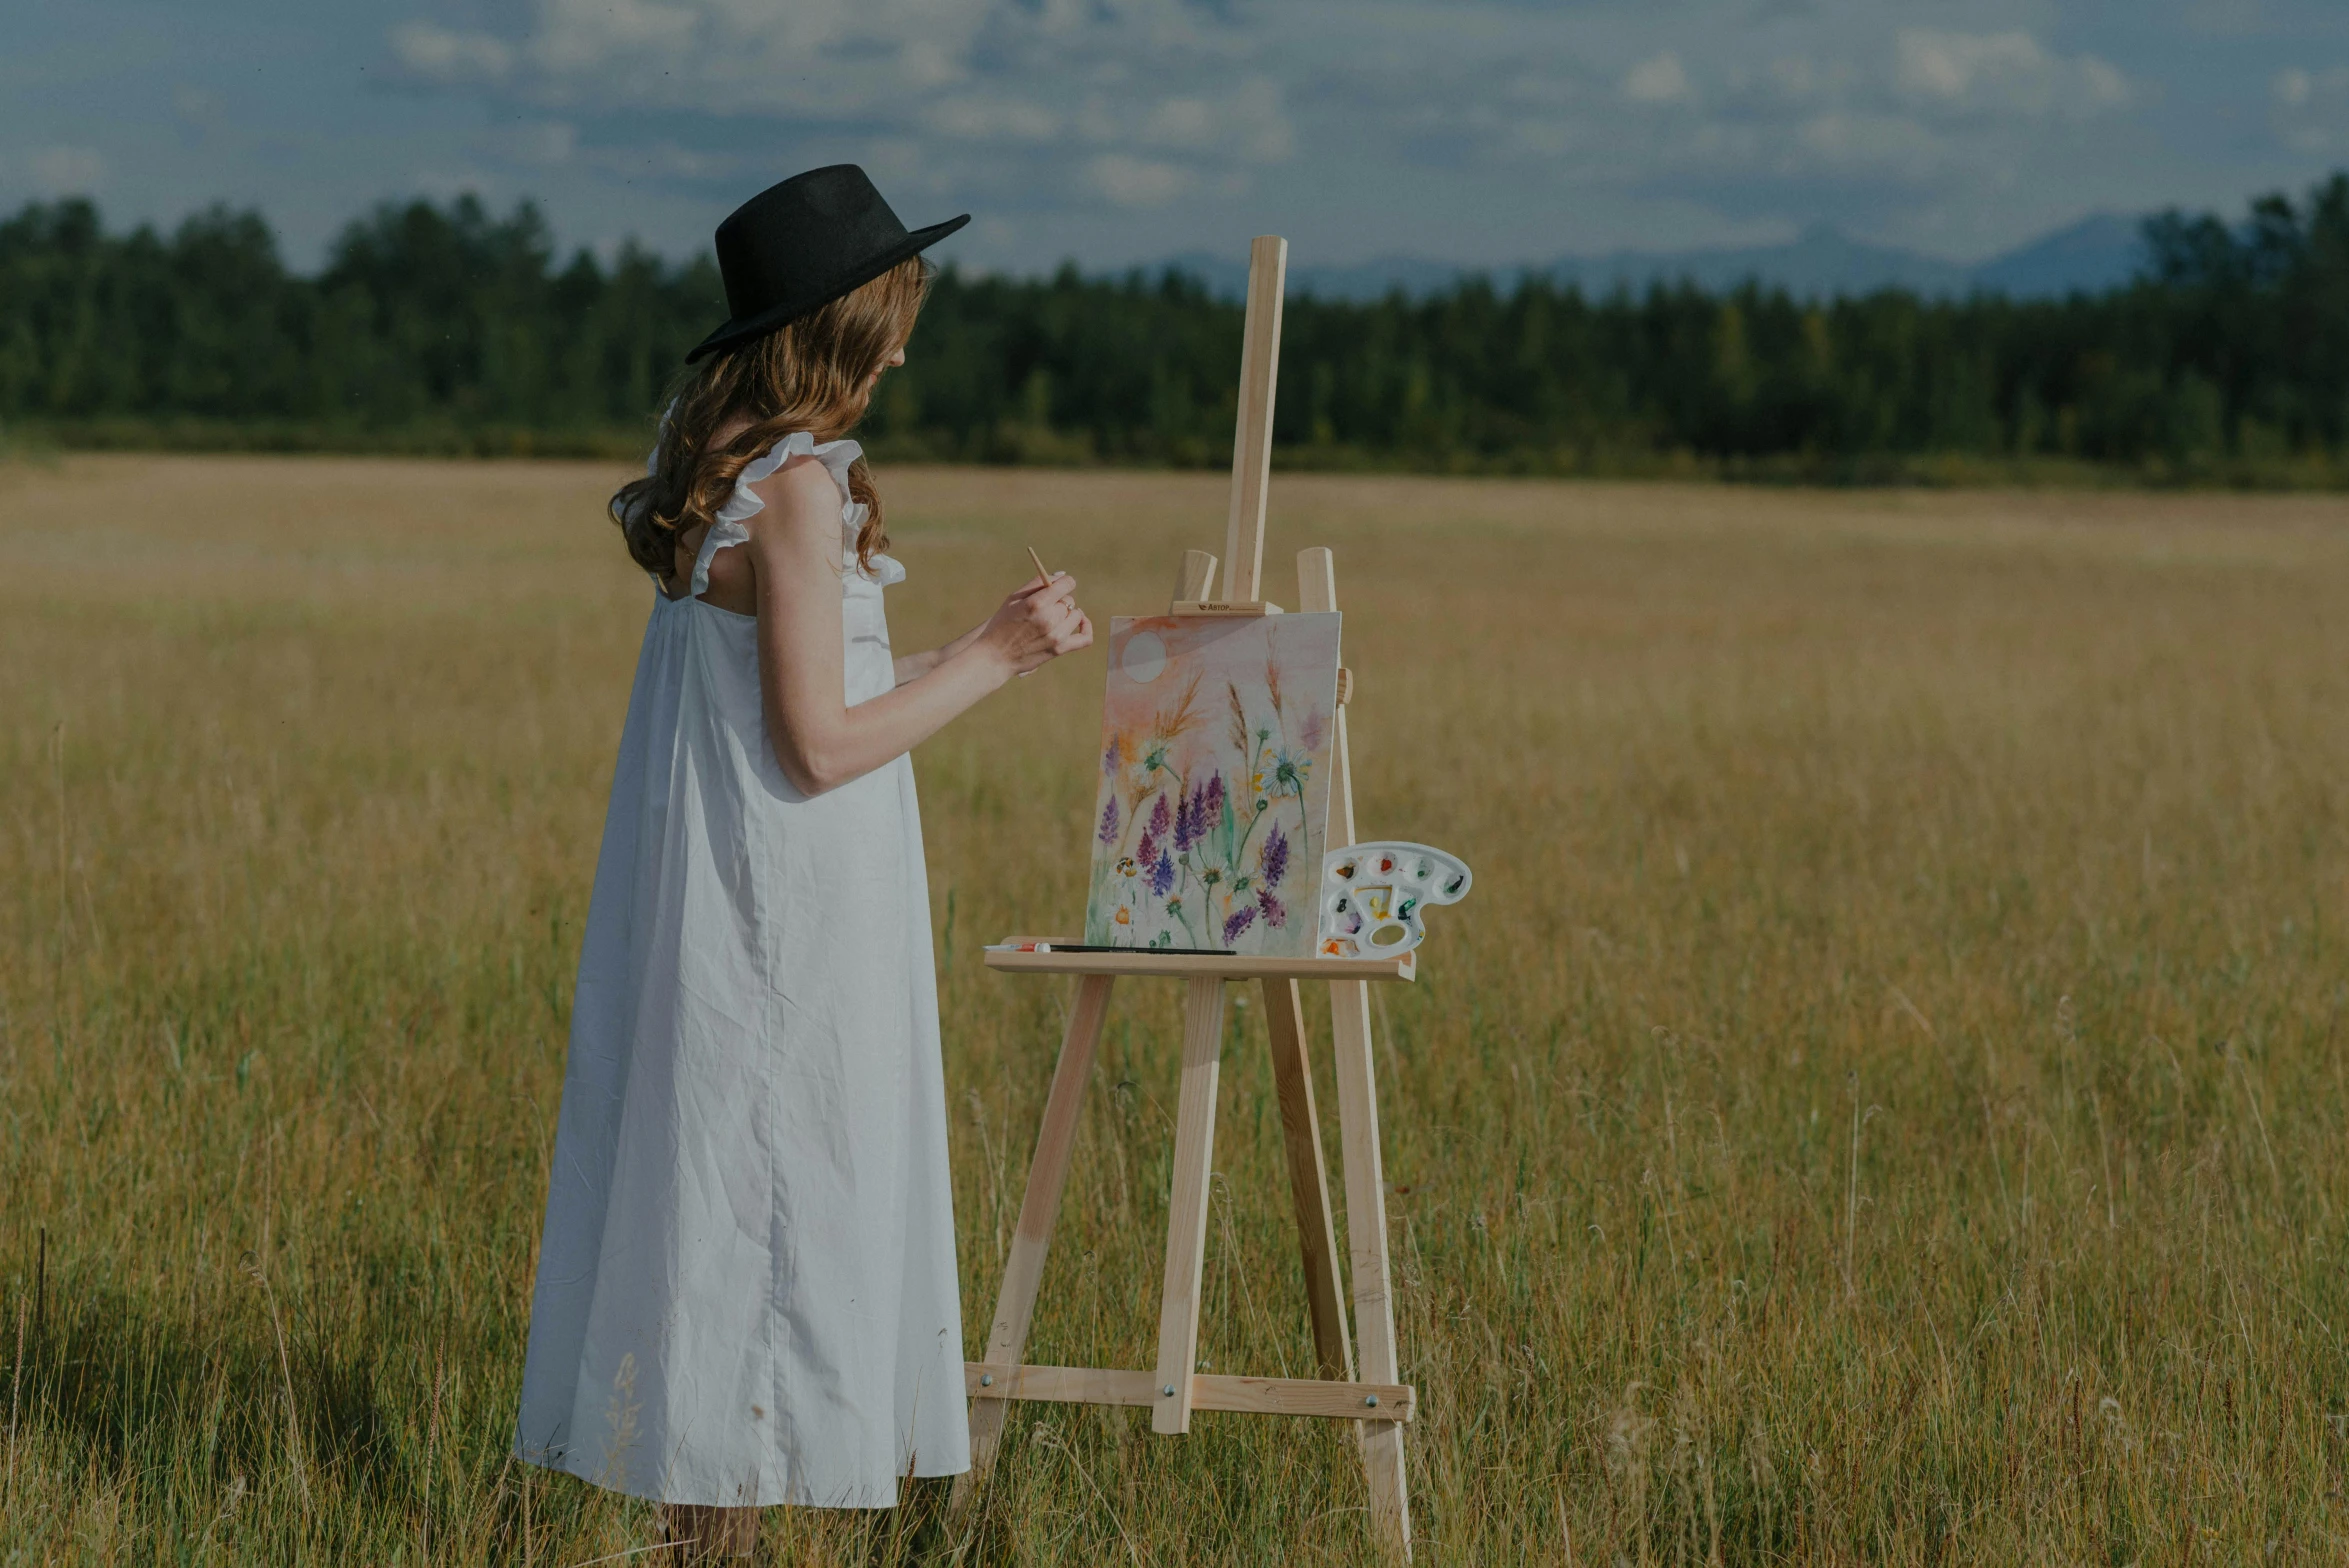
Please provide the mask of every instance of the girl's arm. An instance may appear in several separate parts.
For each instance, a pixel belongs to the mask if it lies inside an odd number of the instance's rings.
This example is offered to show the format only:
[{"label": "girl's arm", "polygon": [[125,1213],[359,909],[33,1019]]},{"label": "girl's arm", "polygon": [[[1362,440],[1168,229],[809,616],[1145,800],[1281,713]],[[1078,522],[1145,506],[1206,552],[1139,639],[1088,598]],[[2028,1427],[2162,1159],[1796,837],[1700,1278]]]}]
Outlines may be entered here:
[{"label": "girl's arm", "polygon": [[878,698],[850,707],[844,699],[840,500],[836,484],[820,462],[799,456],[753,488],[765,507],[748,522],[751,539],[745,550],[754,569],[762,698],[767,728],[781,770],[794,787],[813,796],[867,773],[908,751],[1013,677],[1092,643],[1092,623],[1074,603],[1074,580],[1058,573],[1049,585],[1011,594],[982,627],[942,649],[909,681],[900,668],[900,685]]},{"label": "girl's arm", "polygon": [[[896,684],[903,685],[917,679],[970,645],[986,629],[983,624],[937,649],[897,657],[894,662]],[[1032,592],[1042,584],[1034,578],[1018,592],[1024,594]]]},{"label": "girl's arm", "polygon": [[[936,649],[897,657],[894,661],[895,684],[901,685],[913,681],[966,648],[987,630],[987,622]],[[1051,583],[1033,577],[1010,597],[1015,599],[1062,582],[1073,592],[1074,580],[1063,573],[1055,572]]]}]

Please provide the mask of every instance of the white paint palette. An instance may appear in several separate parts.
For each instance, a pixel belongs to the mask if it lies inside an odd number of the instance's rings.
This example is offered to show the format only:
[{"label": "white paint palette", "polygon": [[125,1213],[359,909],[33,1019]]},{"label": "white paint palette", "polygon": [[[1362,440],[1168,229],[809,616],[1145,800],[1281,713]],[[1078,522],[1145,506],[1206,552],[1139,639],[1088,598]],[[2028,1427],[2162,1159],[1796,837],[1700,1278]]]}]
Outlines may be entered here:
[{"label": "white paint palette", "polygon": [[1318,951],[1323,957],[1391,959],[1414,949],[1426,938],[1422,912],[1427,905],[1459,903],[1472,886],[1472,871],[1458,857],[1426,845],[1396,840],[1356,844],[1325,855],[1319,896]]}]

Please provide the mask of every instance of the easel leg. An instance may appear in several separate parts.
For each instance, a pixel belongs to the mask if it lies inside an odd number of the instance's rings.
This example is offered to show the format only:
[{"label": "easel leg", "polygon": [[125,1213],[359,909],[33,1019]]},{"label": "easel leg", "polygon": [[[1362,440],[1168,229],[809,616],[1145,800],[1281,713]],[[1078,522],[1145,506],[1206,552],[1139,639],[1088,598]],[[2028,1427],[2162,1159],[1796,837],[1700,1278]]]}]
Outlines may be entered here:
[{"label": "easel leg", "polygon": [[1223,1017],[1223,979],[1191,978],[1186,988],[1180,1086],[1156,1379],[1160,1395],[1153,1407],[1153,1430],[1164,1435],[1188,1432],[1192,1404],[1215,1115]]},{"label": "easel leg", "polygon": [[1299,988],[1295,980],[1266,979],[1261,984],[1320,1378],[1350,1381],[1354,1379],[1354,1361],[1347,1326],[1325,1165],[1306,1044]]},{"label": "easel leg", "polygon": [[[1003,1279],[985,1359],[997,1366],[1021,1361],[1073,1148],[1083,1097],[1102,1030],[1113,979],[1107,975],[1082,977],[1055,1071]],[[970,1404],[971,1469],[956,1481],[955,1500],[963,1503],[991,1465],[1010,1401],[980,1398]]]},{"label": "easel leg", "polygon": [[[1335,1076],[1339,1098],[1355,1316],[1363,1382],[1399,1383],[1374,1072],[1367,982],[1342,980],[1331,985]],[[1360,1425],[1373,1530],[1403,1562],[1410,1559],[1410,1528],[1402,1423],[1366,1419]]]}]

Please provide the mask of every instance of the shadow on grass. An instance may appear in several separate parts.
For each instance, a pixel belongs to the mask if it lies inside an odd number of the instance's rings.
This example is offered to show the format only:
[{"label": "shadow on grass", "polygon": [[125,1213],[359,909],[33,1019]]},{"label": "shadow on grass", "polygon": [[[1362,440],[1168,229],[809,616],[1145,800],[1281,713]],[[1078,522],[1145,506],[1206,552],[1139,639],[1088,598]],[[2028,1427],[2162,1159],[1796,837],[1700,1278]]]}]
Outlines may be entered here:
[{"label": "shadow on grass", "polygon": [[4,1397],[27,1429],[46,1433],[73,1467],[140,1477],[168,1492],[197,1497],[276,1467],[300,1467],[305,1487],[327,1482],[395,1507],[421,1502],[419,1467],[408,1462],[403,1424],[391,1416],[382,1385],[381,1345],[329,1345],[287,1320],[283,1352],[264,1299],[208,1319],[162,1311],[154,1300],[113,1287],[53,1281],[38,1323],[28,1309],[21,1364],[17,1360],[18,1302],[5,1302],[0,1353],[8,1358]]}]

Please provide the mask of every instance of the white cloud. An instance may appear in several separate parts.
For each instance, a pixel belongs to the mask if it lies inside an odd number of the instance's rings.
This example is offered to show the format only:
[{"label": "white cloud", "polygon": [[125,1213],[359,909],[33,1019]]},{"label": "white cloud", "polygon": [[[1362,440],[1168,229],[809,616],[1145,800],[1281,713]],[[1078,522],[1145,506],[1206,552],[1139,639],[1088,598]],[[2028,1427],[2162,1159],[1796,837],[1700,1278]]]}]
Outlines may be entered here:
[{"label": "white cloud", "polygon": [[1795,137],[1810,166],[1825,171],[1886,175],[1915,180],[1928,179],[1949,157],[1944,142],[1910,116],[1862,111],[1832,110],[1802,122]]},{"label": "white cloud", "polygon": [[[1378,144],[1435,163],[1524,167],[1560,184],[1604,184],[1624,191],[1692,180],[1724,190],[1733,182],[1874,180],[1921,189],[1959,178],[1960,170],[2012,167],[2051,126],[2115,120],[2145,94],[2106,59],[2050,49],[2029,31],[2003,26],[1968,32],[1903,26],[1925,8],[1892,0],[1816,0],[1766,21],[1643,12],[1638,27],[1591,18],[1501,22],[1494,6],[1454,9],[1394,50],[1366,51],[1369,69],[1333,59],[1322,78],[1358,126],[1377,123],[1390,134]],[[1396,16],[1400,8],[1387,4],[1355,32]],[[1621,64],[1602,77],[1589,62],[1611,56]],[[1757,193],[1723,198],[1741,207],[1764,199]],[[1620,52],[1625,37],[1639,39],[1645,50]],[[2020,9],[1987,2],[1975,14]],[[1665,112],[1625,116],[1625,105]]]},{"label": "white cloud", "polygon": [[833,117],[885,115],[918,106],[920,96],[970,79],[973,51],[1000,11],[1036,22],[1015,0],[536,0],[532,27],[513,47],[543,92],[632,106]]},{"label": "white cloud", "polygon": [[511,69],[514,52],[508,43],[488,33],[454,31],[427,21],[415,21],[395,27],[389,36],[393,52],[403,65],[428,79],[446,83],[504,78]]},{"label": "white cloud", "polygon": [[1219,127],[1215,106],[1203,97],[1176,97],[1162,100],[1142,123],[1142,138],[1159,146],[1190,148],[1209,146],[1217,139]]},{"label": "white cloud", "polygon": [[2334,67],[2317,71],[2294,67],[2278,72],[2270,88],[2271,125],[2279,140],[2297,152],[2320,156],[2335,155],[2349,148],[2349,67]]},{"label": "white cloud", "polygon": [[[1292,159],[1298,144],[1280,79],[1248,65],[1248,23],[1195,0],[534,0],[527,28],[510,37],[455,32],[421,20],[393,29],[393,48],[407,68],[430,80],[498,93],[533,111],[561,110],[564,124],[619,110],[785,123],[799,141],[826,141],[870,162],[890,143],[934,184],[997,183],[1046,154],[1059,177],[1121,204],[1147,206],[1245,184],[1245,169]],[[570,151],[547,140],[532,151],[509,139],[507,153],[557,162]]]},{"label": "white cloud", "polygon": [[[1963,32],[1902,26],[1924,9],[1890,0],[1818,0],[1766,26],[1659,20],[1636,29],[1646,51],[1612,56],[1631,65],[1600,77],[1588,62],[1608,55],[1602,28],[1501,31],[1390,63],[1347,105],[1359,120],[1383,119],[1393,152],[1489,179],[1508,169],[1559,190],[1613,190],[1624,200],[1657,201],[1659,191],[1689,191],[1677,200],[1743,221],[1788,201],[1831,212],[1860,204],[1920,211],[1942,200],[1979,200],[2024,169],[2113,141],[2149,94],[2105,59],[2058,51],[2019,27]],[[1541,83],[1539,96],[1520,95],[1520,83]],[[1974,14],[2018,9],[1986,2]]]},{"label": "white cloud", "polygon": [[2085,88],[2088,102],[2099,110],[2126,106],[2136,94],[2136,89],[2127,76],[2116,66],[2098,57],[2083,55],[2075,63],[2081,85]]},{"label": "white cloud", "polygon": [[643,0],[539,0],[537,29],[527,48],[534,62],[555,75],[592,72],[616,63],[642,65],[685,59],[695,43],[704,10],[734,11],[740,8],[653,4]]},{"label": "white cloud", "polygon": [[1636,104],[1663,105],[1690,101],[1694,95],[1688,75],[1677,53],[1667,50],[1637,64],[1626,75],[1623,82],[1623,94]]},{"label": "white cloud", "polygon": [[218,93],[186,83],[174,85],[171,96],[174,112],[185,126],[193,130],[209,129],[220,121],[224,104]]},{"label": "white cloud", "polygon": [[578,132],[576,126],[566,121],[550,120],[525,123],[515,127],[502,138],[504,150],[517,161],[544,167],[558,166],[570,162],[578,149]]},{"label": "white cloud", "polygon": [[2051,53],[2028,33],[2015,30],[1980,35],[1912,29],[1902,31],[1896,40],[1894,80],[1902,95],[1924,106],[1949,112],[2082,116],[2120,107],[2130,100],[2130,85],[2116,66],[2089,54],[2066,60]]},{"label": "white cloud", "polygon": [[899,50],[898,62],[908,84],[916,88],[934,88],[963,80],[968,73],[962,61],[949,46],[931,40],[915,38],[904,41]]},{"label": "white cloud", "polygon": [[1982,80],[2043,74],[2050,61],[2034,39],[2022,32],[1977,36],[1910,30],[1900,35],[1897,47],[1897,72],[1900,85],[1910,93],[1951,103],[1961,103],[1972,97]]},{"label": "white cloud", "polygon": [[768,163],[734,154],[714,153],[681,145],[674,140],[664,139],[647,144],[594,150],[586,156],[593,165],[630,178],[703,181],[741,178],[746,173],[768,171]]},{"label": "white cloud", "polygon": [[1097,193],[1122,207],[1158,207],[1192,190],[1197,178],[1190,170],[1171,163],[1112,152],[1089,159],[1083,167],[1087,184]]},{"label": "white cloud", "polygon": [[[1499,212],[1660,211],[1682,236],[1826,216],[1883,235],[1967,201],[1977,228],[2015,223],[2016,202],[1985,194],[2023,169],[2047,206],[2063,175],[2124,145],[2157,90],[2100,57],[2049,43],[2053,0],[1807,0],[1709,0],[1689,6],[1406,0],[520,0],[498,37],[414,21],[393,35],[411,72],[489,102],[500,121],[579,126],[571,167],[668,171],[712,201],[784,161],[860,160],[902,201],[1017,206],[1028,246],[1060,245],[1065,223],[1115,224],[1118,209],[1157,212],[1149,232],[1170,234],[1233,192],[1353,192],[1432,180],[1447,202],[1481,190]],[[1462,205],[1425,239],[1385,240],[1406,248],[1462,244]],[[517,131],[507,157],[534,155]],[[548,131],[535,156],[562,153]]]},{"label": "white cloud", "polygon": [[1249,162],[1278,163],[1295,153],[1294,132],[1284,112],[1279,85],[1260,76],[1228,92],[1205,92],[1171,96],[1157,101],[1132,129],[1133,138],[1152,148],[1226,155]]},{"label": "white cloud", "polygon": [[1002,96],[963,95],[936,101],[925,110],[923,118],[929,127],[945,135],[971,141],[1022,144],[1043,143],[1056,139],[1063,131],[1062,115],[1044,105]]},{"label": "white cloud", "polygon": [[0,158],[0,176],[10,176],[9,183],[24,183],[41,195],[51,197],[93,194],[106,180],[109,162],[95,147],[71,145],[49,145],[28,150],[13,157]]}]

